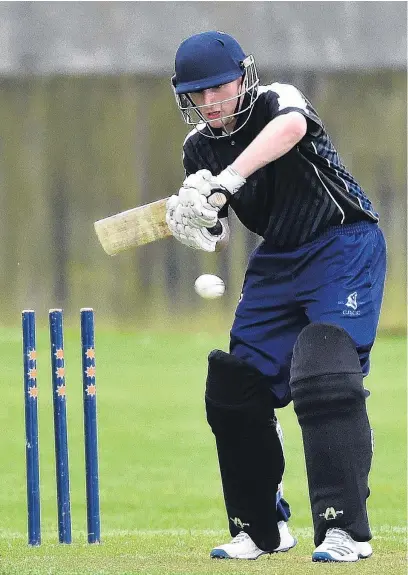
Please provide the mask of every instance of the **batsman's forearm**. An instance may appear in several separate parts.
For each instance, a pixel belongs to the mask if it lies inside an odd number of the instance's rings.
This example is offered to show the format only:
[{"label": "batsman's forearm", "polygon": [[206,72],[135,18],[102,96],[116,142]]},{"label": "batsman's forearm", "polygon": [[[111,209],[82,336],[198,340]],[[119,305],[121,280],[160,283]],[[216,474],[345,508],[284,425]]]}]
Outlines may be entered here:
[{"label": "batsman's forearm", "polygon": [[285,154],[291,149],[303,138],[306,133],[307,127],[306,119],[298,112],[289,112],[289,113],[278,117],[269,122],[265,127],[251,143],[236,159],[230,166],[244,178],[248,178],[252,174],[262,167],[279,158]]}]

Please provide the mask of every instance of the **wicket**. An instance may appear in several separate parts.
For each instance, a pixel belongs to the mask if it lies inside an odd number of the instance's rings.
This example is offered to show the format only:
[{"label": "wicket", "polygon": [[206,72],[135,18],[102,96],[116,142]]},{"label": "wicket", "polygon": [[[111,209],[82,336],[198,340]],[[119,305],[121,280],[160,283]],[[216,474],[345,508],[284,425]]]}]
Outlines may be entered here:
[{"label": "wicket", "polygon": [[[54,425],[59,542],[67,544],[72,542],[71,525],[70,494],[66,403],[65,368],[63,332],[63,311],[59,309],[50,309],[49,316]],[[35,314],[34,310],[23,310],[22,315],[24,372],[25,416],[28,523],[28,544],[33,545],[41,545],[41,539],[38,418],[37,359]],[[94,311],[90,308],[84,308],[80,310],[81,322],[82,377],[83,389],[86,486],[88,543],[100,543],[100,522],[96,398],[94,323]]]},{"label": "wicket", "polygon": [[71,544],[71,522],[69,476],[68,447],[66,405],[65,368],[63,333],[63,314],[61,309],[54,309],[49,311],[49,318],[52,380],[54,424],[57,497],[59,543]]},{"label": "wicket", "polygon": [[23,343],[24,369],[25,415],[26,453],[27,491],[28,515],[28,543],[31,545],[41,545],[40,499],[39,470],[38,420],[37,405],[38,390],[37,386],[36,349],[35,314],[33,310],[25,310],[22,315]]},{"label": "wicket", "polygon": [[97,445],[97,425],[96,402],[95,371],[94,317],[93,309],[88,308],[81,309],[81,332],[82,354],[83,393],[84,415],[85,447],[86,482],[88,543],[95,543],[100,541],[99,483]]}]

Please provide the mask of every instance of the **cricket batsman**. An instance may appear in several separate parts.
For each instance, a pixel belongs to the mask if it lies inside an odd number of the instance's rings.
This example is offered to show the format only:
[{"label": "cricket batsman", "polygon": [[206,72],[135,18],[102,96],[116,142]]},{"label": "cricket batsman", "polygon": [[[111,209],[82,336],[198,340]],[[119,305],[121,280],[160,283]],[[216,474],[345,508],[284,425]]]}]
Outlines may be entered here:
[{"label": "cricket batsman", "polygon": [[366,502],[369,495],[368,480],[372,457],[372,436],[366,408],[367,394],[362,381],[369,371],[370,354],[376,335],[385,281],[386,247],[377,214],[365,192],[343,164],[319,116],[305,96],[293,85],[277,83],[260,86],[254,56],[246,55],[236,40],[226,33],[211,31],[193,35],[182,42],[175,55],[175,72],[172,81],[176,101],[185,121],[194,127],[185,140],[182,153],[186,177],[179,192],[167,201],[167,223],[174,237],[191,248],[214,252],[227,244],[229,238],[228,211],[232,209],[244,226],[263,239],[250,257],[231,331],[229,353],[216,349],[209,354],[205,399],[207,419],[215,438],[226,509],[232,541],[212,549],[211,558],[255,559],[262,554],[288,550],[295,542],[282,518],[275,496],[283,476],[284,458],[276,426],[275,411],[292,403],[302,432],[314,533],[313,561],[352,562],[371,556],[370,531]]}]

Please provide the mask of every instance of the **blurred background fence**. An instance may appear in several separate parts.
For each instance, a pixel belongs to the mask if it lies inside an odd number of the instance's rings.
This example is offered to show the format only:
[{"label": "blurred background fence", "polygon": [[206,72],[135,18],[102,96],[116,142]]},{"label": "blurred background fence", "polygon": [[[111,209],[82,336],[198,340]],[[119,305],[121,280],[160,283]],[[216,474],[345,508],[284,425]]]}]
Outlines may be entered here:
[{"label": "blurred background fence", "polygon": [[389,270],[381,328],[388,330],[406,329],[406,146],[407,142],[406,3],[402,2],[59,2],[1,2],[0,7],[0,200],[1,324],[16,323],[22,308],[34,307],[43,316],[50,307],[63,307],[69,320],[83,306],[94,306],[100,320],[119,325],[177,327],[200,316],[208,306],[195,295],[191,285],[199,273],[219,273],[227,282],[228,294],[212,307],[219,321],[231,318],[240,290],[248,255],[259,241],[232,218],[233,238],[227,252],[215,255],[194,252],[170,239],[110,258],[101,250],[93,231],[94,220],[177,192],[182,180],[181,146],[187,130],[176,107],[170,87],[174,53],[182,39],[200,30],[221,29],[236,36],[246,51],[256,56],[262,83],[289,82],[298,86],[315,105],[344,161],[375,203],[388,242]]}]

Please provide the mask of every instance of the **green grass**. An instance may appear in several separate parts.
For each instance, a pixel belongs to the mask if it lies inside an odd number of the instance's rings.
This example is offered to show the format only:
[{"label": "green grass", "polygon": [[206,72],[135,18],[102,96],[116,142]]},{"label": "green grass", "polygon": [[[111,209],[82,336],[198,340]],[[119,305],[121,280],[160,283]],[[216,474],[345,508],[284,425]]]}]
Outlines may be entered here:
[{"label": "green grass", "polygon": [[223,502],[213,439],[205,421],[203,397],[207,353],[214,347],[227,348],[226,335],[202,333],[125,333],[97,327],[96,337],[102,545],[90,546],[86,543],[86,522],[82,404],[78,329],[67,329],[65,340],[67,381],[68,428],[70,452],[72,521],[74,542],[70,547],[57,544],[56,499],[48,330],[39,330],[37,338],[38,362],[41,486],[43,545],[33,549],[27,546],[23,391],[20,330],[0,329],[0,352],[2,360],[2,377],[0,413],[2,427],[0,487],[0,574],[93,574],[161,574],[265,573],[270,574],[314,573],[331,570],[375,574],[406,573],[406,343],[404,338],[383,337],[378,340],[372,356],[372,373],[365,383],[372,393],[368,403],[371,423],[375,431],[375,455],[370,481],[369,513],[374,534],[372,559],[353,565],[317,565],[310,562],[313,543],[304,462],[299,429],[291,406],[278,413],[284,430],[286,458],[285,493],[292,506],[293,516],[290,526],[299,539],[299,545],[288,554],[264,557],[255,562],[211,561],[207,556],[212,546],[228,540]]}]

